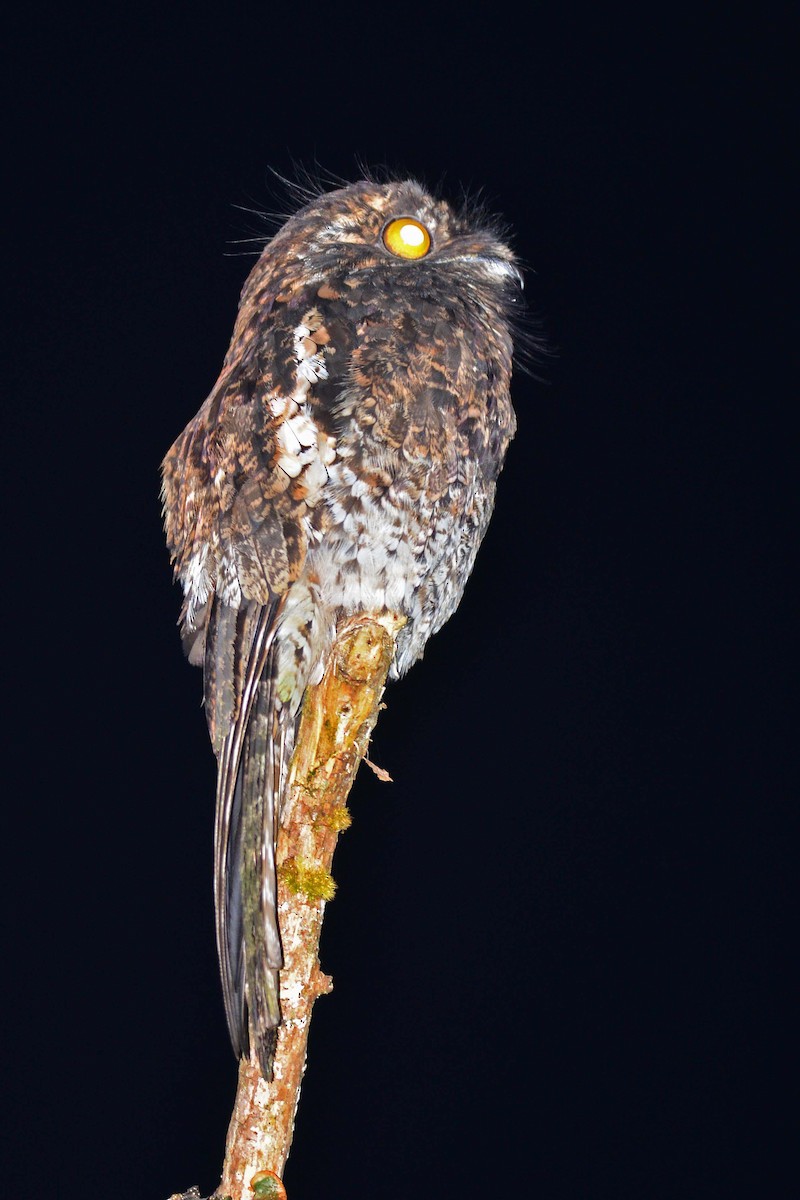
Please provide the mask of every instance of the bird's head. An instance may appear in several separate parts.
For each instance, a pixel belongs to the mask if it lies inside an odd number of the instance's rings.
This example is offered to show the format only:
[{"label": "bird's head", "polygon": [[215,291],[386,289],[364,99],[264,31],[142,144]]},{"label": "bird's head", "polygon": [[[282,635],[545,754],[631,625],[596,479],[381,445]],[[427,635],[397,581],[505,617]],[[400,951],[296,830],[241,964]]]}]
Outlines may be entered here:
[{"label": "bird's head", "polygon": [[372,281],[380,288],[411,288],[418,292],[469,293],[476,302],[504,309],[515,301],[523,280],[514,256],[497,227],[478,207],[466,205],[460,210],[431,195],[413,180],[382,183],[362,181],[317,196],[292,215],[267,245],[247,284],[261,289],[268,283],[280,293],[333,281],[339,285],[361,286]]}]

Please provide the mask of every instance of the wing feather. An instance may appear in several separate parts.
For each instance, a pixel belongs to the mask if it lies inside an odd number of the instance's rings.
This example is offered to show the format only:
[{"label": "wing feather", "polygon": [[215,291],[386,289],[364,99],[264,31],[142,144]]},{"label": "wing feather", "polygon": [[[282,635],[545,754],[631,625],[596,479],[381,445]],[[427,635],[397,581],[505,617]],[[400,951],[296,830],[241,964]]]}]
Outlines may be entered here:
[{"label": "wing feather", "polygon": [[[226,1015],[235,1052],[247,1053],[252,1038],[265,1076],[270,1074],[275,1032],[280,1020],[278,973],[283,962],[277,916],[276,843],[279,810],[293,749],[299,696],[289,705],[278,700],[276,635],[285,608],[306,558],[308,513],[320,502],[334,452],[333,436],[317,426],[308,398],[314,381],[326,379],[325,348],[330,340],[315,304],[315,290],[305,297],[295,289],[291,303],[276,304],[262,293],[244,298],[224,370],[207,400],[171,448],[163,463],[163,496],[167,540],[176,574],[183,586],[182,634],[191,662],[203,664],[205,712],[218,765],[214,847],[214,886],[217,939]],[[300,671],[297,687],[302,694],[304,674]]]}]

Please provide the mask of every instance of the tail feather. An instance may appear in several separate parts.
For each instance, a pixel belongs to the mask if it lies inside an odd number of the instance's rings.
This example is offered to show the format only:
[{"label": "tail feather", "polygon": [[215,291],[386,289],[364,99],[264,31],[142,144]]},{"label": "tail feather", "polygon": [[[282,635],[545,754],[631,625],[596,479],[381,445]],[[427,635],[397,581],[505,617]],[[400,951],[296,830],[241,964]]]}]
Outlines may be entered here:
[{"label": "tail feather", "polygon": [[246,967],[245,984],[250,1029],[263,1073],[270,1077],[274,1044],[273,1032],[280,1023],[279,974],[283,961],[277,914],[276,848],[278,811],[282,770],[277,752],[281,743],[275,736],[274,725],[282,719],[276,710],[270,656],[263,681],[259,686],[249,721],[241,767],[245,805],[243,817],[243,929]]},{"label": "tail feather", "polygon": [[[248,1050],[245,967],[245,915],[243,881],[252,874],[243,835],[245,818],[254,801],[243,768],[243,757],[249,742],[250,719],[273,644],[277,609],[252,605],[239,614],[233,630],[229,612],[218,618],[212,613],[206,645],[206,666],[219,674],[216,664],[222,664],[227,674],[228,664],[233,661],[233,689],[238,699],[234,717],[219,746],[215,832],[215,861],[214,886],[217,942],[226,1015],[234,1051],[240,1056]],[[229,640],[233,636],[237,649],[232,661]],[[252,787],[253,768],[251,764],[249,775]],[[209,719],[212,730],[219,727]],[[252,763],[253,755],[248,752],[247,757]]]},{"label": "tail feather", "polygon": [[[233,697],[228,728],[209,720],[219,737],[217,803],[215,830],[215,893],[217,937],[226,1013],[234,1051],[240,1055],[248,1053],[252,1043],[265,1078],[271,1078],[277,1029],[281,1021],[279,975],[283,961],[277,909],[276,845],[281,806],[285,795],[303,695],[313,672],[323,659],[329,627],[319,620],[315,593],[310,588],[295,586],[282,600],[266,608],[252,603],[231,621],[231,612],[210,614],[205,656],[217,701],[221,688],[230,687]],[[227,697],[219,709],[227,715]]]}]

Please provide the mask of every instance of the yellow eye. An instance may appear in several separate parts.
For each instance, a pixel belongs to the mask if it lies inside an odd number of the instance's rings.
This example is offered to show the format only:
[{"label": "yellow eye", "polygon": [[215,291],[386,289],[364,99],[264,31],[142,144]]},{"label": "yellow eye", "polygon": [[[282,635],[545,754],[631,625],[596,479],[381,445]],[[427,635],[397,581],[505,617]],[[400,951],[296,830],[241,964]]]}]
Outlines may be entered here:
[{"label": "yellow eye", "polygon": [[406,217],[392,220],[386,227],[383,233],[383,241],[388,250],[398,256],[409,259],[418,259],[423,257],[429,252],[431,245],[431,238],[427,228],[412,218]]}]

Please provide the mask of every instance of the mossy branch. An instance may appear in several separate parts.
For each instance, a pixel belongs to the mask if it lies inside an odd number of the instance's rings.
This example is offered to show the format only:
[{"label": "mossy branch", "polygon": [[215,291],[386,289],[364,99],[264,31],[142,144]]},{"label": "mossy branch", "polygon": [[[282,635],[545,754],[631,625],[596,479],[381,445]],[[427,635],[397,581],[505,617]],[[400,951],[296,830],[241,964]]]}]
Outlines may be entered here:
[{"label": "mossy branch", "polygon": [[280,1180],[290,1147],[305,1062],[309,1023],[315,999],[331,990],[331,980],[319,970],[318,949],[326,901],[333,897],[332,859],[339,833],[351,823],[346,801],[377,717],[396,638],[404,619],[391,614],[355,618],[339,632],[324,679],[307,693],[291,769],[289,792],[282,815],[277,848],[279,917],[285,964],[281,972],[282,1025],[279,1030],[272,1082],[264,1081],[254,1056],[240,1062],[238,1090],[228,1134],[222,1179],[216,1197],[220,1200],[255,1200],[264,1195],[282,1196]]}]

